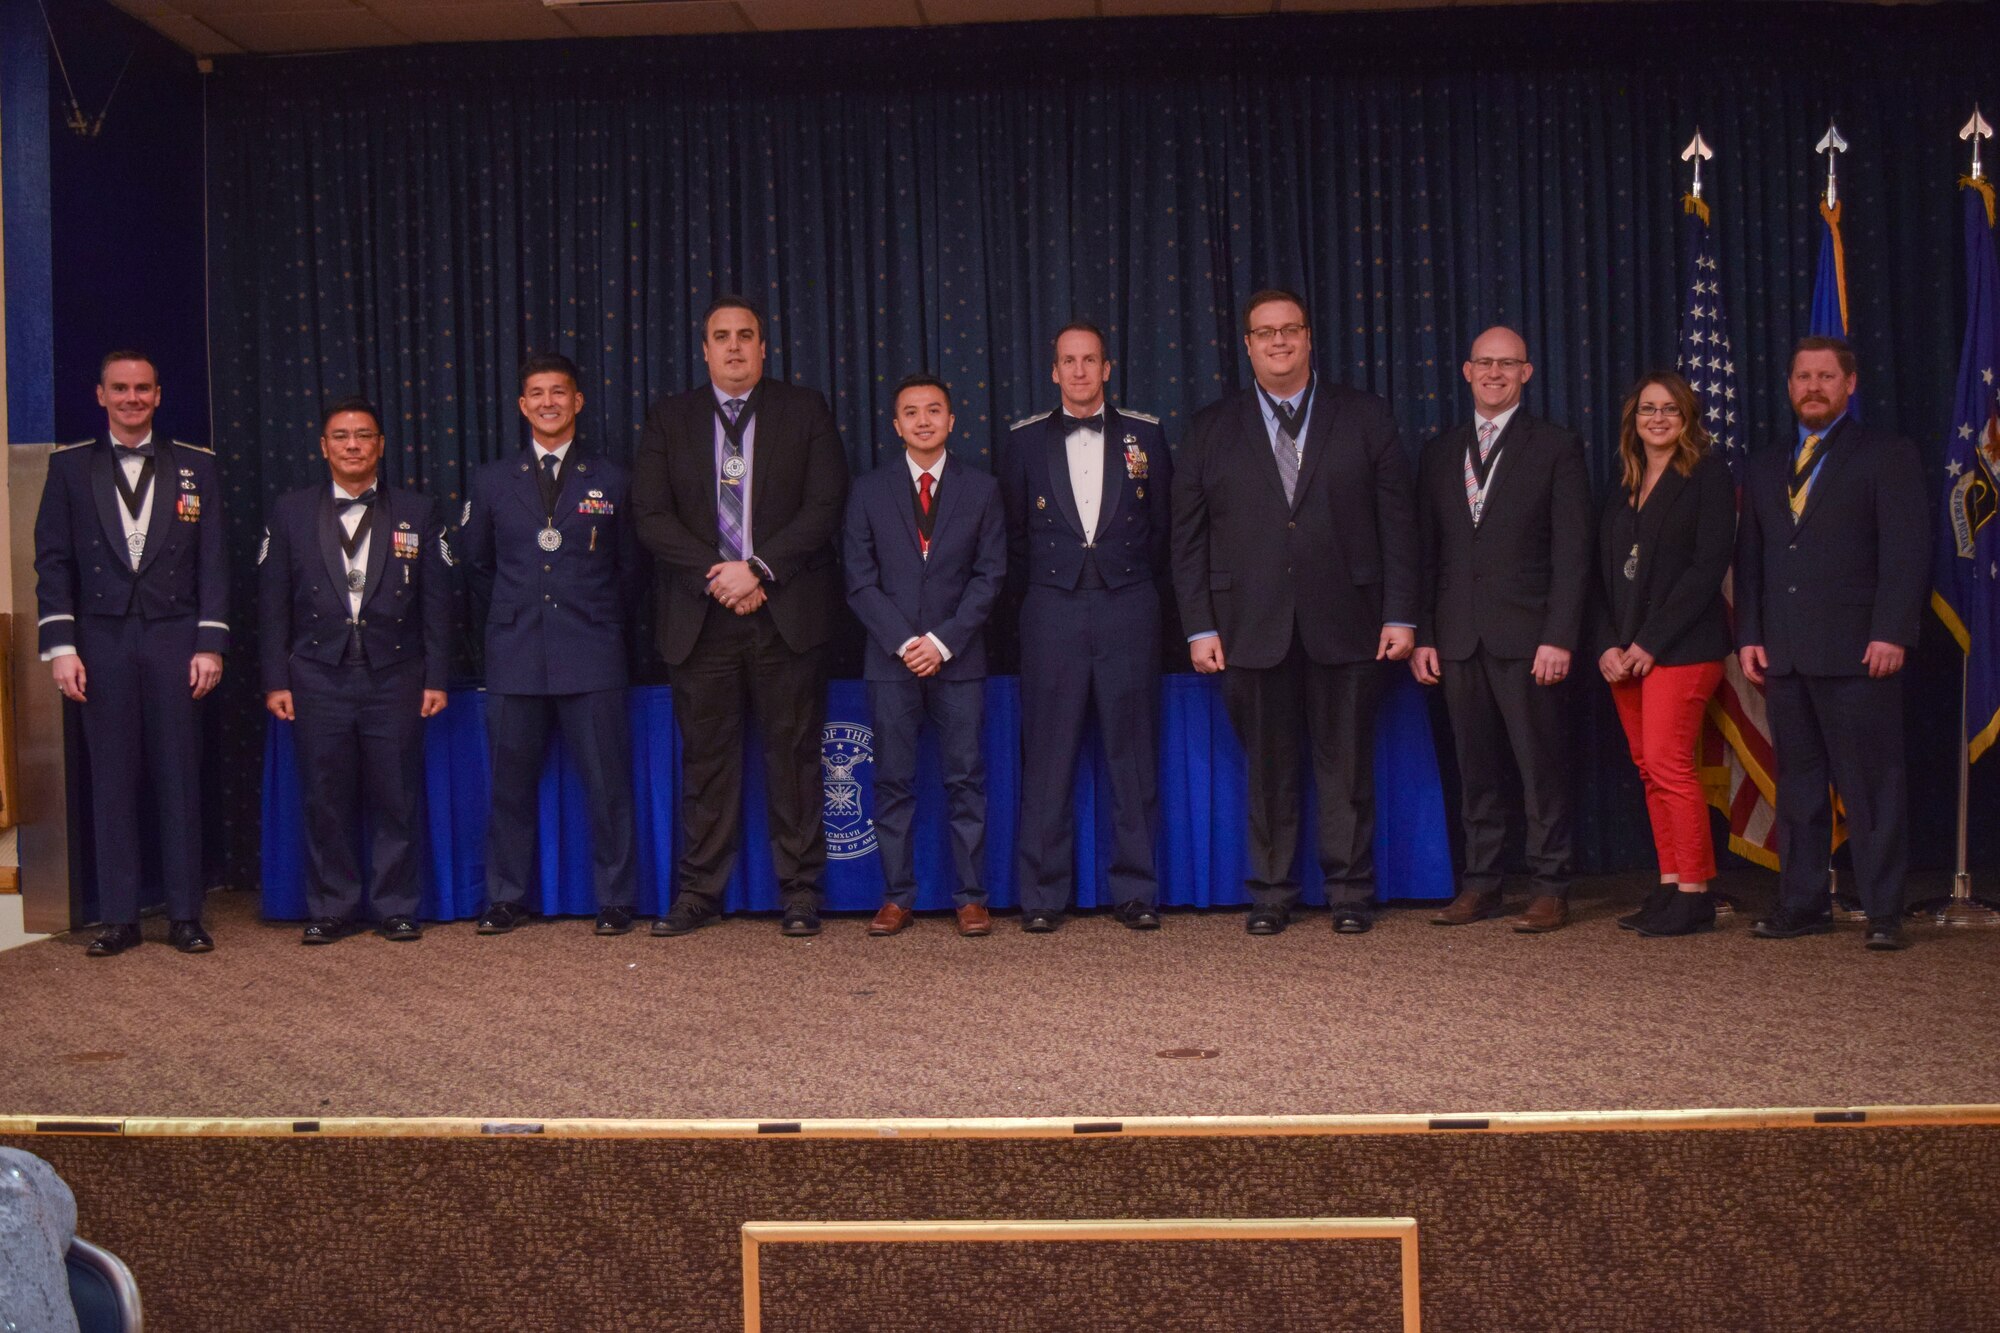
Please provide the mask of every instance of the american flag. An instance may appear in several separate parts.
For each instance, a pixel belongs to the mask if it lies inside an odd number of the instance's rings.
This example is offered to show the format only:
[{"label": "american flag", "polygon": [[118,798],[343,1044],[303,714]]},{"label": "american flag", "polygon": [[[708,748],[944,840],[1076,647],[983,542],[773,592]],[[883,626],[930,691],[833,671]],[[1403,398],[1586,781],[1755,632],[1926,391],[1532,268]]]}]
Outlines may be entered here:
[{"label": "american flag", "polygon": [[[1769,869],[1777,869],[1773,749],[1762,690],[1747,680],[1733,654],[1725,660],[1723,681],[1709,704],[1700,745],[1700,765],[1708,800],[1728,818],[1731,851]],[[1683,269],[1686,281],[1677,351],[1677,368],[1694,390],[1712,440],[1739,483],[1747,455],[1733,349],[1725,309],[1707,203],[1694,195],[1684,196]],[[1733,610],[1733,584],[1726,578],[1723,591]]]}]

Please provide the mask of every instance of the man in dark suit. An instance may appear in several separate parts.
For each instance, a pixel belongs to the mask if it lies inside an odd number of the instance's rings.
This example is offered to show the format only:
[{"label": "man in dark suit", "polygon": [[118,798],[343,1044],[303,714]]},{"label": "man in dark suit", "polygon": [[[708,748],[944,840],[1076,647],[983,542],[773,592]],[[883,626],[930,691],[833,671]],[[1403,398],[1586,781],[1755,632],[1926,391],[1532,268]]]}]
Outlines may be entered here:
[{"label": "man in dark suit", "polygon": [[917,888],[910,838],[919,729],[927,716],[938,734],[959,888],[955,896],[958,933],[978,937],[991,932],[982,875],[987,811],[980,740],[986,660],[984,627],[1007,576],[1006,528],[999,488],[991,476],[947,457],[946,446],[954,422],[948,386],[919,373],[898,385],[893,423],[905,453],[856,481],[848,500],[843,545],[848,602],[869,633],[864,662],[875,734],[874,820],[885,883],[885,901],[869,927],[870,936],[893,936],[910,922]]},{"label": "man in dark suit", "polygon": [[1788,388],[1799,427],[1785,448],[1760,451],[1747,463],[1740,510],[1735,576],[1738,654],[1746,677],[1765,688],[1778,772],[1776,809],[1781,873],[1777,910],[1752,928],[1760,938],[1790,938],[1832,929],[1827,892],[1833,823],[1829,785],[1839,792],[1853,849],[1858,893],[1868,916],[1865,947],[1881,951],[1903,948],[1902,893],[1907,861],[1907,790],[1900,671],[1916,638],[1928,587],[1930,534],[1921,460],[1910,441],[1868,429],[1846,413],[1858,377],[1854,355],[1843,339],[1808,336],[1794,348]]},{"label": "man in dark suit", "polygon": [[139,944],[140,814],[142,791],[149,790],[158,818],[160,864],[170,921],[168,940],[181,953],[208,953],[214,942],[202,925],[200,770],[201,739],[196,704],[219,684],[228,640],[228,575],[223,539],[219,469],[209,448],[155,438],[154,419],[162,397],[156,367],[142,351],[118,350],[102,359],[96,398],[107,414],[106,434],[54,452],[35,524],[39,648],[60,692],[75,707],[90,765],[90,804],[98,906],[105,928],[86,949],[89,957],[111,957]]},{"label": "man in dark suit", "polygon": [[1477,337],[1461,370],[1476,400],[1474,418],[1427,441],[1419,460],[1417,497],[1422,603],[1411,673],[1426,686],[1442,681],[1461,775],[1464,866],[1459,894],[1431,920],[1438,925],[1464,925],[1499,912],[1506,813],[1502,789],[1510,755],[1520,774],[1532,884],[1530,905],[1513,927],[1524,934],[1552,931],[1566,923],[1570,846],[1567,678],[1581,631],[1589,584],[1592,530],[1583,447],[1577,434],[1521,411],[1522,391],[1534,372],[1524,340],[1512,329],[1494,326]]},{"label": "man in dark suit", "polygon": [[640,579],[626,469],[576,442],[576,419],[584,404],[575,363],[558,354],[537,354],[522,364],[518,405],[532,432],[527,450],[483,464],[473,475],[461,520],[463,556],[476,599],[488,607],[484,638],[492,800],[486,850],[489,906],[477,925],[480,934],[505,934],[526,919],[537,865],[538,791],[551,725],[559,728],[586,790],[599,935],[618,935],[630,930],[636,899],[636,853],[626,689],[629,679],[627,624]]},{"label": "man in dark suit", "polygon": [[755,712],[763,736],[774,859],[784,908],[781,929],[789,937],[815,936],[826,855],[821,774],[826,644],[834,632],[842,591],[835,550],[847,485],[847,466],[831,413],[819,392],[764,377],[765,331],[761,314],[742,297],[722,296],[706,312],[702,345],[708,382],[655,404],[646,419],[633,472],[639,539],[654,557],[658,578],[658,644],[669,669],[682,745],[682,848],[672,909],[653,926],[655,935],[682,935],[717,918],[740,840],[743,732],[748,713]]},{"label": "man in dark suit", "polygon": [[1201,410],[1182,449],[1174,492],[1174,577],[1192,662],[1198,673],[1222,672],[1229,713],[1248,760],[1250,934],[1283,931],[1300,890],[1292,868],[1299,831],[1299,738],[1309,735],[1317,789],[1319,854],[1336,931],[1362,933],[1371,927],[1374,718],[1386,680],[1381,663],[1410,657],[1419,605],[1419,561],[1410,474],[1390,406],[1374,394],[1316,381],[1311,364],[1311,332],[1303,299],[1288,291],[1266,290],[1252,296],[1244,309],[1244,339],[1255,377],[1253,385]]},{"label": "man in dark suit", "polygon": [[1072,895],[1073,775],[1093,704],[1111,775],[1114,850],[1108,879],[1117,920],[1132,929],[1159,927],[1153,841],[1157,820],[1157,722],[1161,597],[1157,583],[1167,577],[1172,464],[1157,417],[1110,405],[1104,391],[1112,370],[1099,329],[1081,321],[1063,328],[1054,339],[1052,377],[1061,394],[1061,407],[1014,423],[1001,473],[1013,566],[1024,591],[1020,615],[1023,781],[1019,850],[1023,930],[1042,934],[1057,929]]},{"label": "man in dark suit", "polygon": [[[364,398],[337,401],[323,415],[321,446],[332,480],[289,493],[274,504],[258,551],[262,670],[267,710],[294,725],[304,798],[310,920],[301,937],[305,945],[329,945],[355,929],[364,911],[378,920],[378,933],[394,942],[417,940],[422,838],[423,721],[446,707],[451,601],[442,514],[430,498],[381,484],[378,471],[385,443],[376,409]],[[357,857],[356,816],[366,802],[373,874],[364,890]]]}]

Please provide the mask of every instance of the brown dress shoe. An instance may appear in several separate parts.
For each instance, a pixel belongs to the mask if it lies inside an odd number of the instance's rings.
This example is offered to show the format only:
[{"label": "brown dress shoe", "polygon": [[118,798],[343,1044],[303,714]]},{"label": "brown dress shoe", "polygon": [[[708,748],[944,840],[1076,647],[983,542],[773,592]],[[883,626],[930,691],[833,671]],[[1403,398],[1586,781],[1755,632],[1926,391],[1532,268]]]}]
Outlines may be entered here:
[{"label": "brown dress shoe", "polygon": [[1527,910],[1512,922],[1514,931],[1521,933],[1546,933],[1561,929],[1567,922],[1567,905],[1564,899],[1551,895],[1538,895],[1533,897]]},{"label": "brown dress shoe", "polygon": [[866,933],[872,937],[884,937],[896,934],[909,924],[913,915],[912,910],[890,902],[884,902],[870,923]]},{"label": "brown dress shoe", "polygon": [[1483,891],[1464,889],[1448,905],[1429,918],[1432,925],[1455,926],[1469,924],[1499,913],[1502,895],[1496,890]]},{"label": "brown dress shoe", "polygon": [[983,903],[974,902],[961,905],[956,909],[957,927],[959,935],[971,937],[988,935],[991,931],[991,919],[987,908]]}]

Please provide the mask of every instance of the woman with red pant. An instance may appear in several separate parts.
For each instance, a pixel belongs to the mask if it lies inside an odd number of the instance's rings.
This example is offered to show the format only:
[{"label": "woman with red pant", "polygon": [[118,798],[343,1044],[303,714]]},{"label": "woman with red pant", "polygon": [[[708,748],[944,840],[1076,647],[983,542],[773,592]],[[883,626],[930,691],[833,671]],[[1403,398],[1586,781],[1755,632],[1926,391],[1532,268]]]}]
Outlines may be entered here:
[{"label": "woman with red pant", "polygon": [[1716,908],[1707,887],[1716,872],[1708,811],[1696,766],[1696,748],[1707,701],[1718,686],[1732,643],[1721,587],[1730,567],[1736,529],[1732,478],[1702,424],[1693,391],[1677,373],[1656,373],[1643,379],[1624,402],[1620,438],[1622,478],[1606,503],[1599,530],[1599,589],[1594,618],[1599,661],[1642,779],[1662,880],[1640,910],[1618,922],[1646,936],[1683,936],[1713,927]]}]

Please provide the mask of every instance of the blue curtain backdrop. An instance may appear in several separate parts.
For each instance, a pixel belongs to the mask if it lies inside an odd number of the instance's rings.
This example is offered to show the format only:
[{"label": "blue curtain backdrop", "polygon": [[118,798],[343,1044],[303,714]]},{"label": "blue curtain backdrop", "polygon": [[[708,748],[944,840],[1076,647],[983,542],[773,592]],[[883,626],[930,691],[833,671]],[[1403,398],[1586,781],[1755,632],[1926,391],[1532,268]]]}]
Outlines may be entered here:
[{"label": "blue curtain backdrop", "polygon": [[[1697,123],[1718,153],[1706,172],[1753,448],[1790,428],[1782,386],[1785,349],[1805,326],[1819,236],[1817,139],[1833,115],[1853,149],[1841,163],[1851,307],[1871,414],[1938,450],[1956,361],[1958,128],[1974,100],[2000,106],[2000,14],[1973,4],[1897,7],[1807,4],[1548,7],[427,48],[220,62],[210,84],[211,277],[216,419],[247,606],[260,512],[274,495],[322,475],[314,439],[320,402],[358,385],[385,405],[391,478],[456,500],[470,468],[520,444],[513,366],[529,347],[565,350],[585,366],[586,436],[627,456],[646,403],[695,380],[697,319],[712,292],[738,288],[770,307],[773,372],[827,391],[857,470],[895,446],[886,425],[891,385],[919,366],[953,383],[964,456],[989,462],[1009,419],[1051,406],[1047,338],[1076,314],[1108,327],[1118,401],[1160,415],[1173,440],[1200,404],[1246,381],[1235,310],[1261,284],[1298,285],[1312,300],[1319,368],[1391,398],[1411,444],[1468,410],[1458,366],[1469,338],[1495,320],[1522,328],[1538,363],[1528,405],[1585,433],[1599,484],[1611,475],[1619,395],[1640,369],[1672,363],[1679,299],[1674,241],[1685,143]],[[1646,865],[1651,858],[1638,786],[1607,704],[1586,671],[1578,689],[1578,854],[1585,869]],[[1936,863],[1947,851],[1952,718],[1912,703],[1917,857]],[[229,808],[252,809],[264,731],[247,670],[233,676]],[[1926,638],[1911,698],[1949,698],[1957,662]],[[258,842],[246,824],[234,854],[247,882]]]}]

